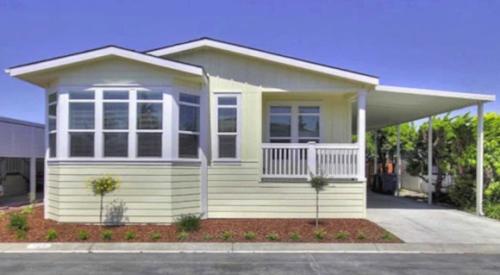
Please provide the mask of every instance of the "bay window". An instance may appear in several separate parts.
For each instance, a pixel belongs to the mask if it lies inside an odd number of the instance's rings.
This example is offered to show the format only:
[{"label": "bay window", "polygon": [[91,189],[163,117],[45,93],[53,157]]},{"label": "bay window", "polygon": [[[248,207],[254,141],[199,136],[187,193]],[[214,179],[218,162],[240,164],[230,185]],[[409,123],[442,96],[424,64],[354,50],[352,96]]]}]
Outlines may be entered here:
[{"label": "bay window", "polygon": [[162,137],[163,127],[162,123],[163,119],[163,96],[162,92],[156,91],[138,91],[137,94],[136,118],[137,146],[137,157],[162,157]]},{"label": "bay window", "polygon": [[217,123],[216,127],[217,131],[216,133],[217,159],[239,159],[239,121],[241,118],[239,117],[240,95],[238,94],[216,94],[216,107]]},{"label": "bay window", "polygon": [[200,127],[199,123],[200,119],[200,97],[193,95],[181,93],[179,97],[179,139],[178,154],[180,158],[198,158],[199,137],[200,135],[199,131]]},{"label": "bay window", "polygon": [[103,93],[103,144],[104,148],[103,153],[103,157],[128,157],[128,143],[129,121],[129,91],[105,91]]}]

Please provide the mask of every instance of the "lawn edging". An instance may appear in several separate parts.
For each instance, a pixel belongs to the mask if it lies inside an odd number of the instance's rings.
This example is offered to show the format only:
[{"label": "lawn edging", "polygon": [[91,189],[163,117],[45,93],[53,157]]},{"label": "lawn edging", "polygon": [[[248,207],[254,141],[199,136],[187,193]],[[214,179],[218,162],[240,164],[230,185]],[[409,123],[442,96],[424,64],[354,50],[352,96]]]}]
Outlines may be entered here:
[{"label": "lawn edging", "polygon": [[500,254],[500,245],[490,244],[460,244],[400,243],[295,243],[186,243],[100,243],[0,243],[0,253],[117,253],[220,253],[224,254],[241,253],[352,253],[357,254],[361,253],[374,254],[488,254]]}]

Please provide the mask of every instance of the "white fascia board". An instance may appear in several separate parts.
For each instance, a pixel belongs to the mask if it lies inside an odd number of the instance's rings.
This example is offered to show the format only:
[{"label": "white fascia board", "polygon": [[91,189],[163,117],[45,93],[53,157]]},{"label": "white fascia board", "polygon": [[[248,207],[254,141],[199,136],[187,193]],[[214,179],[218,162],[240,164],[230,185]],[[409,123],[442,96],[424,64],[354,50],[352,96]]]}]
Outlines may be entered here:
[{"label": "white fascia board", "polygon": [[210,47],[234,53],[253,57],[303,69],[321,73],[347,79],[372,85],[378,85],[379,81],[378,78],[334,68],[299,60],[279,55],[239,46],[225,43],[208,39],[203,39],[197,41],[189,42],[148,52],[148,54],[159,56],[163,56],[203,47]]},{"label": "white fascia board", "polygon": [[403,94],[430,96],[456,98],[472,100],[483,101],[496,101],[496,96],[492,94],[465,93],[461,92],[447,91],[438,90],[424,89],[413,88],[393,86],[378,85],[375,87],[375,91]]},{"label": "white fascia board", "polygon": [[87,61],[98,58],[108,56],[117,56],[136,61],[150,64],[199,76],[203,76],[203,69],[199,67],[163,59],[153,56],[115,47],[110,46],[105,48],[83,53],[63,57],[54,59],[12,68],[5,70],[10,76],[17,76],[34,72],[58,67],[75,63]]}]

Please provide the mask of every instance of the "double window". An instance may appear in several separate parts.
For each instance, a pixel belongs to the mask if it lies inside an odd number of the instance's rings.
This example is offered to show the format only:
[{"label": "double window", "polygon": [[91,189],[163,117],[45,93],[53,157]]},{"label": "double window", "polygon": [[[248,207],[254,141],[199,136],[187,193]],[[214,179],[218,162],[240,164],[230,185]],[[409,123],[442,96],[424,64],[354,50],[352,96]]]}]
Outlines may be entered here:
[{"label": "double window", "polygon": [[239,118],[240,94],[216,94],[216,106],[217,122],[216,129],[217,159],[239,159],[239,134],[240,130],[239,124],[240,116]]},{"label": "double window", "polygon": [[200,97],[193,95],[181,93],[179,97],[179,134],[178,141],[179,139],[178,154],[180,158],[198,158],[198,152],[200,133]]},{"label": "double window", "polygon": [[312,141],[319,143],[320,141],[320,106],[302,106],[299,104],[291,105],[271,105],[269,109],[269,140],[273,143],[304,143]]},{"label": "double window", "polygon": [[137,134],[137,157],[161,157],[162,155],[163,109],[163,93],[160,91],[137,91],[137,107],[136,105],[137,112],[136,116]]},{"label": "double window", "polygon": [[69,91],[69,156],[74,157],[94,157],[95,121],[95,95],[94,91]]},{"label": "double window", "polygon": [[128,157],[129,127],[129,90],[103,90],[103,122],[102,126],[103,130],[103,157]]}]

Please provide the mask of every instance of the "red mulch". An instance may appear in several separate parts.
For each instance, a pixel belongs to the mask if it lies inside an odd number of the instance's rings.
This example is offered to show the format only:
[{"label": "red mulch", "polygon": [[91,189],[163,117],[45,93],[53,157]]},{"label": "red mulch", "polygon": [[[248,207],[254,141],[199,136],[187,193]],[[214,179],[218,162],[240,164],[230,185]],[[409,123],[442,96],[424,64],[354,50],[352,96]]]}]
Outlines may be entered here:
[{"label": "red mulch", "polygon": [[[281,242],[291,242],[289,237],[291,233],[296,232],[301,236],[300,242],[323,242],[346,243],[369,243],[373,242],[384,243],[397,243],[402,241],[377,225],[365,219],[322,219],[319,226],[327,232],[326,238],[320,241],[316,240],[313,233],[315,228],[313,219],[209,219],[201,221],[201,229],[196,232],[192,232],[184,242],[224,242],[221,236],[223,231],[231,231],[233,235],[232,242],[271,242],[265,238],[268,233],[277,233]],[[104,226],[69,223],[60,223],[50,220],[43,219],[43,206],[34,207],[32,214],[28,214],[29,229],[25,239],[21,240],[17,239],[15,232],[8,228],[9,214],[20,210],[10,211],[0,217],[0,242],[46,242],[47,230],[54,229],[57,233],[56,242],[83,242],[77,238],[81,230],[88,231],[89,237],[85,242],[102,242],[101,232],[105,230],[113,231],[111,242],[127,242],[124,237],[126,232],[131,231],[136,234],[135,239],[128,242],[152,242],[151,234],[158,233],[162,236],[157,242],[179,242],[178,235],[175,225],[156,225],[152,224],[136,225],[129,225],[110,227]],[[250,231],[256,232],[256,239],[251,241],[245,240],[243,233]],[[350,233],[346,240],[338,240],[335,236],[340,230]],[[358,240],[360,231],[367,238]],[[390,234],[391,238],[383,238],[386,234]],[[211,236],[211,240],[206,238],[207,234]]]}]

